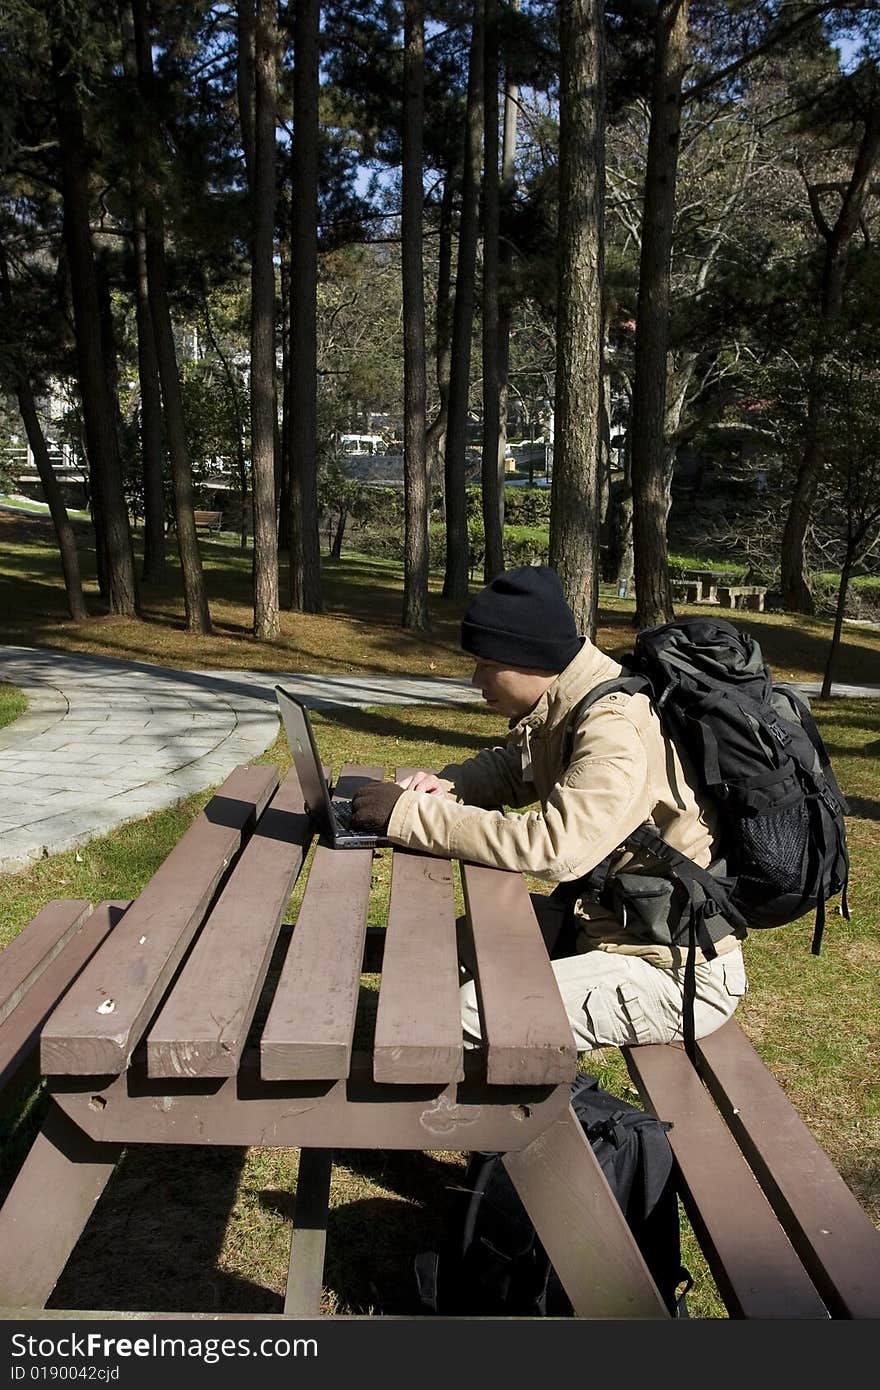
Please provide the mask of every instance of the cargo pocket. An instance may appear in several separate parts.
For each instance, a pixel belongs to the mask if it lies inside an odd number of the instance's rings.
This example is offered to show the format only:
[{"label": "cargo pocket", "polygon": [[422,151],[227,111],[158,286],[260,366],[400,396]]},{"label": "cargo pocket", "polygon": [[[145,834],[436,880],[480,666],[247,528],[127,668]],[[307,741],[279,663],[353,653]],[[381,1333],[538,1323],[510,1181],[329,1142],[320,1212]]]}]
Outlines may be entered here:
[{"label": "cargo pocket", "polygon": [[615,988],[599,986],[591,990],[582,1004],[588,1027],[588,1032],[598,1046],[621,1046],[634,1045],[655,1040],[651,1026],[644,1013],[642,1002],[638,992],[625,984]]},{"label": "cargo pocket", "polygon": [[737,952],[731,959],[722,958],[722,965],[724,984],[727,993],[735,998],[740,998],[748,992],[748,986],[743,958],[741,952]]}]

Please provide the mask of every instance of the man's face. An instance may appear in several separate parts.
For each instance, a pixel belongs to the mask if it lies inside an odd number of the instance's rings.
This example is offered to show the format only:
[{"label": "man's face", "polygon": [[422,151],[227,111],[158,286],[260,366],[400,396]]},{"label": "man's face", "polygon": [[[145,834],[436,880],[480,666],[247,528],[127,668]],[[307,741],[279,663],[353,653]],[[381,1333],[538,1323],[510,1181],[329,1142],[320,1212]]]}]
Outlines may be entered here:
[{"label": "man's face", "polygon": [[557,678],[557,673],[547,673],[525,668],[514,667],[480,658],[476,663],[471,681],[472,686],[480,690],[487,705],[508,719],[519,719],[531,711],[543,694]]}]

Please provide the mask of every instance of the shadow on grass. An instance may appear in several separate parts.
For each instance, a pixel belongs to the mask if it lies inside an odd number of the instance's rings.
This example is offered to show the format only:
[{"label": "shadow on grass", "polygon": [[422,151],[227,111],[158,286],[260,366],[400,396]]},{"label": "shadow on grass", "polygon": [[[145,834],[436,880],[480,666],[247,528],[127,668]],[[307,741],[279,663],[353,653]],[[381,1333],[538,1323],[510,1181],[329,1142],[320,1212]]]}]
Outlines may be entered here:
[{"label": "shadow on grass", "polygon": [[[503,728],[494,731],[487,728],[485,735],[445,729],[427,719],[423,722],[400,719],[394,714],[336,704],[327,701],[320,704],[319,711],[334,727],[371,738],[379,738],[418,743],[429,743],[441,747],[465,748],[477,751],[484,749],[493,742],[504,742]],[[473,713],[484,713],[476,706]]]},{"label": "shadow on grass", "polygon": [[127,1149],[70,1257],[47,1306],[56,1308],[146,1311],[227,1312],[280,1312],[284,1302],[277,1292],[215,1268],[235,1202],[246,1154],[245,1149],[149,1145]]},{"label": "shadow on grass", "polygon": [[880,800],[848,795],[846,799],[849,807],[849,813],[851,817],[880,821]]}]

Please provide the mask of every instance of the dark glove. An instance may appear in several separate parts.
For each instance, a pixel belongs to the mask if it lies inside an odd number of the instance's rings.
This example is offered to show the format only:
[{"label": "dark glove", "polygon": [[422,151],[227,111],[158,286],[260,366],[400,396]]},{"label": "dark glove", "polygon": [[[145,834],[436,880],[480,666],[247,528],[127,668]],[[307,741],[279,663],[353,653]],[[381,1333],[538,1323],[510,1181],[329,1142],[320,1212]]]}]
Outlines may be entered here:
[{"label": "dark glove", "polygon": [[373,781],[366,784],[353,795],[352,802],[351,827],[359,831],[380,832],[385,830],[397,801],[404,789],[395,783]]}]

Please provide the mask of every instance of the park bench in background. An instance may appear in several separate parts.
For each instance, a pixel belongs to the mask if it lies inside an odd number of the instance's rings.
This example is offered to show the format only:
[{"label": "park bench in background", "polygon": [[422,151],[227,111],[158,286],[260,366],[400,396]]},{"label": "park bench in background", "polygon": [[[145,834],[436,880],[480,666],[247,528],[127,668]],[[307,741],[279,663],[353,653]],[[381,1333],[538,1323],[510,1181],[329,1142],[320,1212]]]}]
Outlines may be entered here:
[{"label": "park bench in background", "polygon": [[720,606],[729,608],[763,612],[765,596],[767,591],[765,587],[744,585],[726,586],[719,585],[717,589],[717,596]]},{"label": "park bench in background", "polygon": [[194,517],[195,525],[197,530],[205,530],[212,533],[219,533],[221,529],[222,519],[223,514],[221,511],[205,510],[194,510]]},{"label": "park bench in background", "polygon": [[[319,1312],[334,1148],[498,1149],[580,1317],[655,1317],[665,1310],[567,1100],[575,1059],[572,1040],[522,876],[463,865],[462,876],[473,931],[486,1041],[484,1050],[463,1050],[459,1021],[452,864],[395,849],[388,929],[366,929],[372,851],[316,849],[295,926],[281,925],[292,887],[303,868],[312,833],[293,772],[279,785],[277,767],[237,768],[199,815],[133,903],[104,903],[92,913],[84,901],[54,900],[0,956],[0,1083],[7,1088],[35,1063],[38,1037],[52,1101],[43,1126],[0,1213],[0,1304],[30,1314],[44,1306],[125,1145],[147,1142],[301,1147],[285,1316],[314,1316]],[[880,1318],[880,1234],[734,1021],[698,1044],[696,1068],[678,1047],[633,1047],[624,1056],[647,1107],[669,1122],[682,1199],[728,1313],[735,1318]],[[369,1049],[353,1050],[361,971],[382,969],[374,1038]],[[267,975],[273,994],[258,1041],[249,1032]],[[338,792],[351,795],[353,777],[380,776],[379,768],[344,769]]]}]

